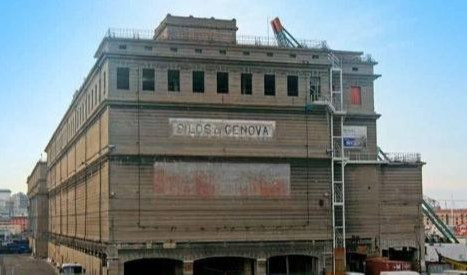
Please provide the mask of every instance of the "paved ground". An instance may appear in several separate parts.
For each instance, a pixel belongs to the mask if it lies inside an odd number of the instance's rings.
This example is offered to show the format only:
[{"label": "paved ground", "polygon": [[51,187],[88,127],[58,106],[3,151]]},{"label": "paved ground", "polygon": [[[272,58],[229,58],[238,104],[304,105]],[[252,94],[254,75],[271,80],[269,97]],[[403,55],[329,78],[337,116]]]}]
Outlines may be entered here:
[{"label": "paved ground", "polygon": [[32,258],[29,254],[24,254],[20,255],[17,254],[13,255],[0,255],[0,274],[3,275],[52,275],[56,274],[53,268],[45,261]]}]

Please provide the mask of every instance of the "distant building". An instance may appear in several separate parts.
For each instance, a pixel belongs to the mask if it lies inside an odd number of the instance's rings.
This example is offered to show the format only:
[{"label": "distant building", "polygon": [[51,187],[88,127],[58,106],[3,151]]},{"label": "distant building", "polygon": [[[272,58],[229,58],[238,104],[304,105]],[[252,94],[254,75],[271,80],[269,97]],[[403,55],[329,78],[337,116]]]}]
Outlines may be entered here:
[{"label": "distant building", "polygon": [[[438,217],[450,228],[451,228],[456,236],[462,238],[467,238],[467,208],[452,209],[437,207],[434,210]],[[424,221],[425,229],[428,234],[432,234],[436,232],[433,225],[430,220],[424,217]]]},{"label": "distant building", "polygon": [[0,218],[3,217],[9,217],[10,215],[10,210],[9,203],[10,201],[11,191],[7,189],[0,189]]},{"label": "distant building", "polygon": [[27,207],[28,209],[28,199],[27,195],[21,192],[20,192],[13,194],[10,198],[10,216],[13,217],[18,217],[23,216],[23,217],[27,216],[28,212]]},{"label": "distant building", "polygon": [[28,188],[29,207],[28,211],[29,223],[29,239],[31,248],[34,256],[44,258],[46,258],[48,254],[47,252],[48,246],[47,242],[48,238],[48,199],[46,181],[46,169],[47,167],[46,162],[39,161],[34,168],[27,180]]}]

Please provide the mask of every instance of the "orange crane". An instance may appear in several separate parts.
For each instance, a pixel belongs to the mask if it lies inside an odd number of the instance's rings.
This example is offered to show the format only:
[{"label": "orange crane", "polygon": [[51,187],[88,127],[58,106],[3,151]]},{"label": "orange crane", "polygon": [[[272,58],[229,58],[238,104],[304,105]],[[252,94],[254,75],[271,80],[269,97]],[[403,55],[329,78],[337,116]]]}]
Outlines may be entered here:
[{"label": "orange crane", "polygon": [[302,48],[303,46],[285,29],[281,23],[280,19],[277,17],[271,21],[272,28],[274,32],[276,39],[278,43],[278,46],[283,47]]}]

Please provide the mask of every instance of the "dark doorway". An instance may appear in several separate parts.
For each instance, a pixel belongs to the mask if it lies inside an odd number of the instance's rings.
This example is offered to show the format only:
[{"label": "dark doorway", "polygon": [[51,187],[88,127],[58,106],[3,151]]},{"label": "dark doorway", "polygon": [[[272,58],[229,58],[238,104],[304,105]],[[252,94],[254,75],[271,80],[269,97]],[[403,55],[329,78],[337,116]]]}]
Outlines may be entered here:
[{"label": "dark doorway", "polygon": [[193,275],[254,275],[254,267],[255,261],[252,259],[243,258],[239,257],[216,257],[214,258],[201,259],[194,262]]},{"label": "dark doorway", "polygon": [[141,275],[183,275],[183,262],[178,260],[166,259],[151,258],[149,259],[141,259],[125,262],[124,267],[124,275],[132,275],[136,274]]},{"label": "dark doorway", "polygon": [[313,275],[318,274],[317,267],[317,258],[309,256],[299,255],[286,255],[282,256],[277,256],[269,258],[267,262],[267,274],[272,275]]}]

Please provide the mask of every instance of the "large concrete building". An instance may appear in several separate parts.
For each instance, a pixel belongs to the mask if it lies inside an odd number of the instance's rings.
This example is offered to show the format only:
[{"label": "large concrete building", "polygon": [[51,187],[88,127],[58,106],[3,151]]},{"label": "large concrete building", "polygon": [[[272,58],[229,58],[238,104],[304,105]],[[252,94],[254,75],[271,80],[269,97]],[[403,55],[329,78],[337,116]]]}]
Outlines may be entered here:
[{"label": "large concrete building", "polygon": [[300,41],[302,48],[281,47],[269,39],[236,36],[237,21],[169,16],[151,33],[110,30],[97,49],[95,63],[73,100],[47,146],[47,181],[49,197],[49,255],[56,263],[79,262],[92,274],[154,274],[227,274],[317,274],[323,271],[341,273],[347,264],[347,270],[361,270],[366,257],[380,255],[411,261],[417,268],[424,243],[422,217],[420,207],[422,196],[421,160],[418,154],[382,154],[377,145],[376,122],[380,115],[374,111],[374,80],[378,78],[373,69],[376,62],[359,52],[330,50],[323,41]]},{"label": "large concrete building", "polygon": [[43,258],[47,258],[48,244],[48,205],[49,205],[46,179],[47,171],[47,163],[44,161],[38,161],[27,180],[29,205],[28,210],[29,242],[34,256]]}]

